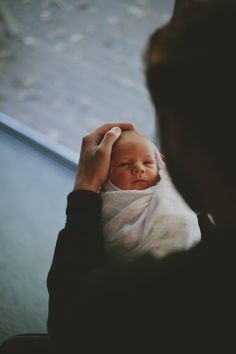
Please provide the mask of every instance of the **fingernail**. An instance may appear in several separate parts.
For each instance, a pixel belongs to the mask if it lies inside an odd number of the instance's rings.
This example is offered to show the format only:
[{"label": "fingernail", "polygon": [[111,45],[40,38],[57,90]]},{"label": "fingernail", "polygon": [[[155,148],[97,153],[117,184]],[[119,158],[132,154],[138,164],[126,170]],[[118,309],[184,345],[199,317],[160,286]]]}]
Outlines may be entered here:
[{"label": "fingernail", "polygon": [[114,128],[109,129],[117,135],[120,135],[121,133],[121,129],[118,127],[112,127]]}]

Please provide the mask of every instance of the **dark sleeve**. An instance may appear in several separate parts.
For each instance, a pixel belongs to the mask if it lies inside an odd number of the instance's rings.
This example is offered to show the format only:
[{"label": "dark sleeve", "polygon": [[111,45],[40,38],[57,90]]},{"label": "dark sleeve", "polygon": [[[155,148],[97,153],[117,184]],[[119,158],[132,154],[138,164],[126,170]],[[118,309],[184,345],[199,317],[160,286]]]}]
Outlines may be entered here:
[{"label": "dark sleeve", "polygon": [[79,299],[79,294],[76,299],[74,295],[82,286],[83,280],[86,279],[86,275],[92,270],[101,267],[105,262],[101,225],[101,197],[96,193],[80,190],[69,193],[66,212],[67,218],[65,228],[59,233],[56,246],[53,261],[48,276],[49,305],[48,328],[49,333],[52,338],[64,337],[65,327],[70,315],[70,305],[76,306]]},{"label": "dark sleeve", "polygon": [[[68,196],[67,219],[65,227],[59,234],[52,264],[48,277],[49,304],[48,331],[51,338],[66,353],[72,353],[72,348],[76,348],[76,353],[93,353],[101,349],[103,353],[115,353],[115,348],[111,349],[116,341],[116,349],[123,353],[124,342],[132,346],[139,331],[143,334],[143,329],[140,323],[143,312],[144,318],[148,313],[147,304],[157,300],[151,301],[150,294],[155,294],[147,287],[155,283],[151,281],[153,270],[153,257],[148,255],[135,262],[128,264],[123,263],[111,264],[106,260],[103,244],[101,222],[101,199],[98,194],[86,191],[75,191]],[[139,305],[143,302],[145,307]]]}]

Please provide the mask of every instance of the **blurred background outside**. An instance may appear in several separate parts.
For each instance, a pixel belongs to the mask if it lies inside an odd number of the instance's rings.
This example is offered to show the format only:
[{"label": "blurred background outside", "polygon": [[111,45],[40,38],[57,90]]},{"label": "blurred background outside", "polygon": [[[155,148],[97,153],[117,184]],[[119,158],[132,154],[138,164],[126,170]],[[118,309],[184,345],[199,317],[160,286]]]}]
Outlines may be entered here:
[{"label": "blurred background outside", "polygon": [[21,333],[46,333],[48,298],[46,282],[48,272],[52,259],[58,233],[64,226],[65,220],[66,197],[73,187],[75,167],[71,169],[36,148],[13,132],[9,133],[1,123],[2,116],[9,115],[17,127],[24,125],[24,130],[31,128],[34,136],[40,133],[41,141],[53,142],[54,146],[68,148],[75,153],[77,162],[82,136],[106,122],[117,121],[132,121],[140,131],[154,141],[155,136],[154,111],[146,89],[143,71],[142,54],[150,33],[169,19],[173,10],[174,0],[10,0],[0,0],[0,198],[0,343],[10,336]]},{"label": "blurred background outside", "polygon": [[0,0],[1,8],[4,6],[11,24],[11,30],[18,35],[8,36],[3,16],[0,17],[0,111],[36,130],[48,138],[79,153],[82,136],[105,122],[118,121],[133,121],[137,128],[151,139],[154,139],[155,130],[153,109],[146,89],[143,71],[142,55],[147,39],[154,29],[165,23],[171,16],[174,5],[174,0],[31,0]]}]

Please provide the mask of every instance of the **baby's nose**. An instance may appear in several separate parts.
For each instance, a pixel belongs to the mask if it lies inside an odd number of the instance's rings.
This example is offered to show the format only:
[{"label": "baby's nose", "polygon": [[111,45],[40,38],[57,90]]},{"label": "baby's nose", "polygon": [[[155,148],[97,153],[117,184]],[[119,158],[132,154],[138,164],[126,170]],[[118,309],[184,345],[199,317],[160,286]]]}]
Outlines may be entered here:
[{"label": "baby's nose", "polygon": [[138,164],[134,164],[133,166],[133,170],[132,168],[133,173],[143,173],[144,172],[144,168],[142,164],[136,163]]}]

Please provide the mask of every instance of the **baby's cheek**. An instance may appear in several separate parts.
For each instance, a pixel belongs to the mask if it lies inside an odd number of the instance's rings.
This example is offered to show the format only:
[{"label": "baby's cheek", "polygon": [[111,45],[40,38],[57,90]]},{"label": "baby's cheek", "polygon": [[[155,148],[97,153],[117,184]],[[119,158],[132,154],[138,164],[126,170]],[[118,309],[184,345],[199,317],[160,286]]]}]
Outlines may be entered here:
[{"label": "baby's cheek", "polygon": [[114,168],[110,167],[110,168],[108,172],[108,177],[110,180],[113,179],[114,174],[115,176]]},{"label": "baby's cheek", "polygon": [[156,168],[154,172],[153,170],[153,177],[154,183],[156,183],[160,180],[160,176],[158,168],[157,170]]},{"label": "baby's cheek", "polygon": [[119,182],[119,177],[115,171],[111,169],[110,168],[108,175],[109,180],[115,185],[117,186],[118,180]]},{"label": "baby's cheek", "polygon": [[116,172],[116,173],[111,174],[109,178],[112,183],[117,187],[123,190],[130,189],[130,179],[128,175],[127,177],[127,172],[123,171],[119,171],[119,173]]}]

